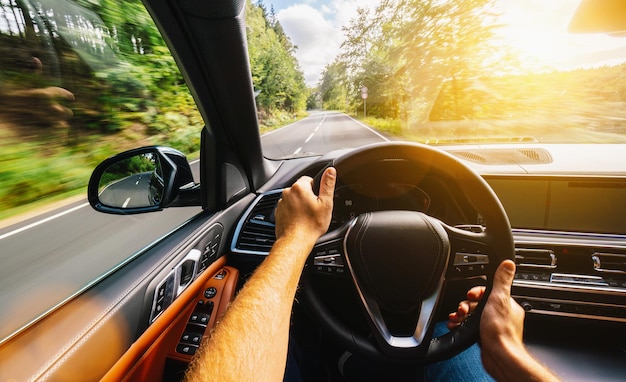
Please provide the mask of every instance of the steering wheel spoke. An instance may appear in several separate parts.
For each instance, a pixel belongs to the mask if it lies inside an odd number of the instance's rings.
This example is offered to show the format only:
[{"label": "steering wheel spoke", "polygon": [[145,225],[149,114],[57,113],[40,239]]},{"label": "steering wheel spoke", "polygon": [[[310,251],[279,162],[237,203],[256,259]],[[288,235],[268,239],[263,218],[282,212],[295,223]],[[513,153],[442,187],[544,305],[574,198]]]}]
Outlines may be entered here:
[{"label": "steering wheel spoke", "polygon": [[451,256],[450,265],[446,277],[449,279],[465,279],[486,276],[489,270],[490,262],[488,237],[485,227],[473,225],[451,226],[441,223],[448,234],[451,245]]},{"label": "steering wheel spoke", "polygon": [[344,240],[349,224],[345,225],[324,235],[318,240],[311,253],[311,258],[312,262],[309,263],[316,275],[334,276],[335,277],[349,279],[349,270],[344,259]]}]

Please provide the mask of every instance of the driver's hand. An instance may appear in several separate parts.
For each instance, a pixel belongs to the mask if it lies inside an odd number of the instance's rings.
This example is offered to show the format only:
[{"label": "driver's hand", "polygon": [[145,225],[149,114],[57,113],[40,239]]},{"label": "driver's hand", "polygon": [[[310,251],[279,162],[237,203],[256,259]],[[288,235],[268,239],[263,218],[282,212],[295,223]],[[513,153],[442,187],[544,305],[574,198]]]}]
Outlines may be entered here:
[{"label": "driver's hand", "polygon": [[461,324],[473,311],[476,307],[478,303],[482,298],[484,294],[485,290],[485,286],[477,286],[470,289],[467,293],[467,300],[460,302],[457,308],[457,311],[449,314],[449,320],[447,324],[448,328],[451,330],[455,328]]},{"label": "driver's hand", "polygon": [[330,166],[323,173],[320,184],[319,195],[315,195],[312,189],[313,179],[309,177],[302,177],[289,188],[283,189],[282,198],[279,202],[275,213],[276,217],[276,238],[291,237],[297,240],[310,240],[314,241],[327,231],[330,224],[333,206],[333,198],[336,179],[336,169]]}]

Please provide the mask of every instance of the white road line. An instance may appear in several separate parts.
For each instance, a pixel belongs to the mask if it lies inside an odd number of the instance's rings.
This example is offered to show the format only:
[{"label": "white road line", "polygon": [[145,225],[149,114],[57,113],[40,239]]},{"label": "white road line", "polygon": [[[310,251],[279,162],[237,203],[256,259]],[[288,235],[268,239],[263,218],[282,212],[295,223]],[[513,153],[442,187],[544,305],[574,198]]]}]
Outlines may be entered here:
[{"label": "white road line", "polygon": [[[325,120],[327,114],[325,113],[322,119],[319,124],[318,124],[314,130],[308,137],[304,142],[306,145],[312,139],[315,134],[319,129]],[[299,147],[294,153],[294,155],[299,153],[302,149],[302,147]]]},{"label": "white road line", "polygon": [[14,235],[27,230],[55,219],[75,211],[79,209],[89,205],[89,203],[85,203],[80,205],[79,205],[70,209],[41,220],[30,224],[10,232],[0,235],[0,240]]},{"label": "white road line", "polygon": [[126,208],[131,199],[129,196],[125,201],[122,206],[122,208]]},{"label": "white road line", "polygon": [[352,117],[348,115],[347,116],[355,122],[363,127],[364,127],[369,130],[376,135],[385,141],[389,141],[389,139],[384,136],[369,126],[368,126],[360,121],[359,121]]},{"label": "white road line", "polygon": [[[84,207],[89,206],[89,203],[84,203],[77,206],[49,217],[17,229],[6,233],[0,236],[0,240],[4,239],[19,233],[35,227],[70,213]],[[199,161],[199,159],[190,162],[190,165],[195,163]]]},{"label": "white road line", "polygon": [[314,130],[314,132],[317,132],[321,126],[324,122],[327,116],[327,113],[325,113],[322,119],[319,124],[318,124]]},{"label": "white road line", "polygon": [[308,118],[317,117],[315,116],[308,116],[295,122],[284,126],[266,133],[261,136],[265,136],[270,135],[276,132],[284,129],[294,125],[302,122],[308,119]]}]

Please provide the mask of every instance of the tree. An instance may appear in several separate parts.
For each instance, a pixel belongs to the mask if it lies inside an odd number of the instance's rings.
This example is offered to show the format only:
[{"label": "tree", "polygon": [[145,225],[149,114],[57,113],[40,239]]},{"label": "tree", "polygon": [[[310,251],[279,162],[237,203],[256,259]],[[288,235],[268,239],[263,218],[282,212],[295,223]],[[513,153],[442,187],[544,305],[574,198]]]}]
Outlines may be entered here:
[{"label": "tree", "polygon": [[257,105],[262,114],[272,113],[275,109],[292,112],[305,109],[306,99],[308,95],[303,75],[299,68],[298,63],[294,55],[296,48],[284,32],[273,11],[268,15],[263,6],[247,3],[247,27],[248,47],[252,77],[255,90],[259,92],[257,99]]},{"label": "tree", "polygon": [[338,60],[346,69],[347,79],[343,80],[352,104],[358,104],[360,93],[356,90],[365,85],[369,88],[368,109],[372,114],[382,117],[396,118],[407,115],[415,122],[427,120],[442,83],[456,79],[463,80],[479,76],[494,65],[502,65],[502,61],[495,58],[498,49],[492,44],[496,18],[492,10],[493,0],[464,0],[452,1],[430,0],[383,0],[374,10],[360,9],[356,16],[344,30],[345,38]]},{"label": "tree", "polygon": [[322,109],[327,110],[347,110],[348,106],[346,99],[348,96],[347,79],[345,74],[346,72],[346,68],[345,64],[339,61],[336,61],[328,65],[327,65],[323,73],[318,87],[322,105]]}]

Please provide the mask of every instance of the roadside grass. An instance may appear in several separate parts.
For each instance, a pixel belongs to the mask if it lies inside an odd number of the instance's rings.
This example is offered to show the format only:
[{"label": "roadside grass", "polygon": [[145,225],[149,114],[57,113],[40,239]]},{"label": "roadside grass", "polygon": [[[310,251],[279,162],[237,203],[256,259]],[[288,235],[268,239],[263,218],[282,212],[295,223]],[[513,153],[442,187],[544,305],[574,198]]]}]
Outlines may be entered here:
[{"label": "roadside grass", "polygon": [[[92,171],[104,159],[131,148],[149,145],[164,145],[187,151],[195,144],[195,150],[186,153],[189,160],[199,157],[199,128],[195,127],[168,135],[162,134],[151,136],[143,135],[130,137],[126,134],[104,135],[95,135],[81,138],[81,142],[70,145],[63,144],[63,137],[48,137],[44,140],[38,139],[19,139],[18,137],[0,136],[0,220],[6,219],[44,208],[49,204],[78,195],[86,195],[87,184]],[[193,138],[194,133],[198,138]]]},{"label": "roadside grass", "polygon": [[[180,127],[168,132],[160,132],[152,135],[145,132],[145,126],[130,126],[116,134],[83,136],[71,145],[65,144],[66,138],[61,132],[52,133],[44,138],[38,137],[21,138],[0,129],[0,221],[29,215],[36,211],[43,210],[52,204],[80,195],[86,195],[87,184],[92,171],[103,160],[113,155],[132,148],[151,145],[170,146],[183,152],[190,161],[199,158],[200,136],[200,126]],[[269,132],[294,122],[306,116],[306,112],[296,113],[276,112],[264,119],[260,126],[261,133]]]},{"label": "roadside grass", "polygon": [[360,120],[360,121],[382,133],[388,135],[395,137],[401,137],[403,133],[402,125],[402,121],[395,119],[384,118],[368,117],[362,118],[355,117]]},{"label": "roadside grass", "polygon": [[307,116],[309,114],[304,111],[294,113],[278,110],[273,112],[269,115],[265,115],[259,118],[259,127],[261,135],[280,128],[284,126],[288,125],[301,119]]},{"label": "roadside grass", "polygon": [[402,120],[371,117],[364,118],[356,116],[359,120],[378,131],[396,139],[436,145],[472,143],[502,143],[523,142],[560,143],[626,143],[626,127],[607,125],[605,120],[599,119],[562,118],[557,120],[536,119],[514,120],[493,120],[473,121],[469,120],[453,121],[432,121],[410,124]]}]

